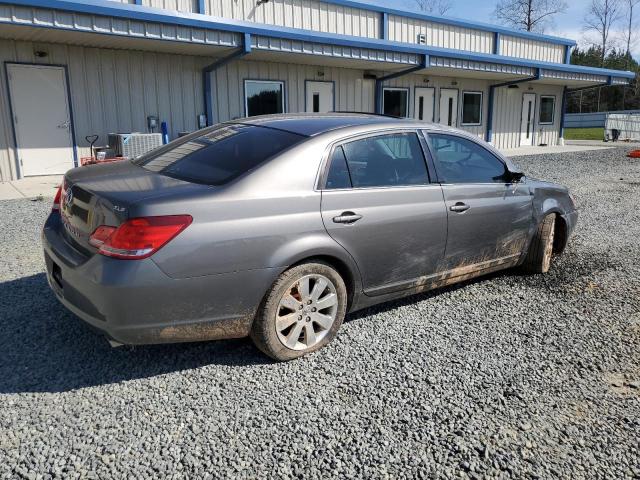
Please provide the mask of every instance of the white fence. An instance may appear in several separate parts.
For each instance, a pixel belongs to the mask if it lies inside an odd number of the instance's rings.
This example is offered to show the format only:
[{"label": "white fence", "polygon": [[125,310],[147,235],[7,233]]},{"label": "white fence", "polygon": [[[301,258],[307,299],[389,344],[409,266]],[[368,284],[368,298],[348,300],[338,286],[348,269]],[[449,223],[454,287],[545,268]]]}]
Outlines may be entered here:
[{"label": "white fence", "polygon": [[640,114],[636,113],[637,114],[608,114],[606,119],[605,128],[605,138],[614,139],[613,130],[617,130],[619,134],[618,140],[625,141],[640,141]]}]

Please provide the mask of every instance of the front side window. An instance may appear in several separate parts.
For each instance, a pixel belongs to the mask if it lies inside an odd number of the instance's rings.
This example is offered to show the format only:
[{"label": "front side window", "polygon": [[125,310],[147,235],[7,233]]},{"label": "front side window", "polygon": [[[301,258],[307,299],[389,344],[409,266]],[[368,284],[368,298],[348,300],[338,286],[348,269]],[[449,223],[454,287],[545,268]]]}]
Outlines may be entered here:
[{"label": "front side window", "polygon": [[307,138],[300,135],[285,131],[245,124],[222,124],[221,126],[208,129],[178,139],[136,159],[135,163],[148,170],[190,182],[211,185],[222,185],[253,169],[262,163]]},{"label": "front side window", "polygon": [[399,133],[365,138],[347,143],[342,146],[352,186],[356,188],[369,187],[380,187],[422,185],[429,182],[425,160],[419,140],[415,133]]},{"label": "front side window", "polygon": [[482,119],[482,92],[463,92],[462,97],[463,102],[462,109],[462,125],[481,125]]},{"label": "front side window", "polygon": [[554,120],[555,101],[555,97],[551,96],[541,96],[540,99],[539,124],[553,124]]},{"label": "front side window", "polygon": [[430,133],[428,136],[440,180],[444,183],[454,184],[459,183],[505,183],[507,171],[505,164],[486,149],[472,140],[456,136]]},{"label": "front side window", "polygon": [[245,80],[245,100],[246,116],[249,117],[259,115],[284,113],[284,82],[278,81],[267,81]]},{"label": "front side window", "polygon": [[383,92],[383,111],[384,115],[404,118],[408,117],[408,96],[409,94],[408,89],[400,88],[385,88]]}]

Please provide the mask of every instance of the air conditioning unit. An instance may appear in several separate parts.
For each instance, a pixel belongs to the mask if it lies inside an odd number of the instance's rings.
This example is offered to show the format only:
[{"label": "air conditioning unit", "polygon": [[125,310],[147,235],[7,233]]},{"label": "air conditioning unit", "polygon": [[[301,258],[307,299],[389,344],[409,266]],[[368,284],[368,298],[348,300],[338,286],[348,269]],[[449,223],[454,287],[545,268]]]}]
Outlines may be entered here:
[{"label": "air conditioning unit", "polygon": [[162,146],[162,133],[113,133],[108,135],[108,139],[109,147],[115,150],[117,156],[130,158],[134,158],[144,154],[158,147]]}]

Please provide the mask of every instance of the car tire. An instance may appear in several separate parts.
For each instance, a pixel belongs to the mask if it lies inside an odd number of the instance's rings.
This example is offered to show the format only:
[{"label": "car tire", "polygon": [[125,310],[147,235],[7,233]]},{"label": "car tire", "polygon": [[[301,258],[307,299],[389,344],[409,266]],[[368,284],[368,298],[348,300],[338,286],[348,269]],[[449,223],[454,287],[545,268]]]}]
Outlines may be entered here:
[{"label": "car tire", "polygon": [[295,266],[281,274],[267,293],[255,318],[250,335],[255,345],[268,356],[279,361],[288,361],[319,350],[334,339],[345,317],[347,306],[347,290],[343,279],[335,269],[324,262],[315,261]]},{"label": "car tire", "polygon": [[544,217],[537,230],[533,238],[526,258],[523,265],[524,269],[528,272],[533,273],[546,273],[549,271],[553,254],[553,248],[555,236],[555,230],[556,214],[551,214]]}]

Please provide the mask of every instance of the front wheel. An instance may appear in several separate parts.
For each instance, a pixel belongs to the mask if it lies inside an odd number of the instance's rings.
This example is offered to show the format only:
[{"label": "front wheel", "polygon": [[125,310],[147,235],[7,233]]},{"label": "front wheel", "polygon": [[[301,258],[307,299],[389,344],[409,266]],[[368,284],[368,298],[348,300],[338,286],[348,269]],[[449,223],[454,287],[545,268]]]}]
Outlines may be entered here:
[{"label": "front wheel", "polygon": [[526,258],[523,266],[526,271],[533,273],[546,273],[549,271],[553,254],[553,249],[555,234],[555,230],[556,214],[551,214],[546,216],[540,224],[533,238]]},{"label": "front wheel", "polygon": [[282,361],[294,359],[322,348],[334,338],[343,321],[346,312],[347,294],[345,283],[339,274],[330,265],[320,262],[300,264],[283,273],[276,281],[267,294],[253,325],[251,333],[252,340],[259,349],[274,359]]}]

